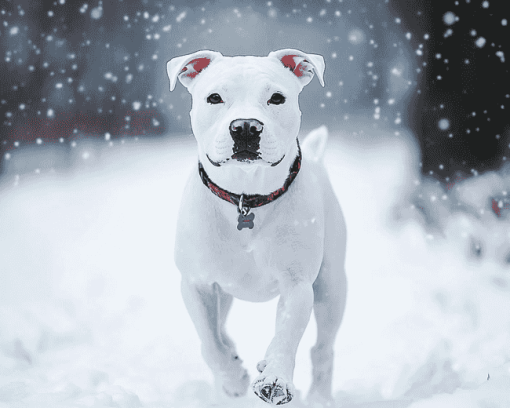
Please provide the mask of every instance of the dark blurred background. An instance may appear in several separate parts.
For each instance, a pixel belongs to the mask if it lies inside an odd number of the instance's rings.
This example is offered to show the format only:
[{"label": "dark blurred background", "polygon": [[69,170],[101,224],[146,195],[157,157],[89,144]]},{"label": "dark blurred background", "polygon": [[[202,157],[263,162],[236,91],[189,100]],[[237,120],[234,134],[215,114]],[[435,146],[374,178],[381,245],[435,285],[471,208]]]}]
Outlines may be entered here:
[{"label": "dark blurred background", "polygon": [[25,147],[54,144],[69,152],[84,139],[99,138],[111,145],[129,139],[191,132],[189,120],[190,96],[180,84],[170,94],[165,62],[173,57],[204,49],[213,49],[227,55],[263,55],[280,48],[294,48],[323,55],[326,61],[325,89],[315,79],[303,92],[301,103],[304,130],[325,124],[332,130],[356,126],[356,121],[394,128],[396,134],[405,127],[412,130],[421,147],[423,173],[447,182],[456,175],[465,177],[498,168],[507,160],[510,138],[508,111],[510,107],[510,80],[508,74],[509,17],[504,1],[456,0],[332,0],[310,1],[279,0],[259,2],[239,0],[171,2],[153,0],[71,1],[4,0],[0,7],[0,146],[3,165]]}]

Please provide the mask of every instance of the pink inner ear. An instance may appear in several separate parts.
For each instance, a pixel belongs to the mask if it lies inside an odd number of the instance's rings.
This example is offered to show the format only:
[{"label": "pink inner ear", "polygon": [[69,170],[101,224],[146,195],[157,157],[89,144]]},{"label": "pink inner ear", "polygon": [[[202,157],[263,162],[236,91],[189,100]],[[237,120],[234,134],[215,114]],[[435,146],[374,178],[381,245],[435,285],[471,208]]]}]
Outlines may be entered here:
[{"label": "pink inner ear", "polygon": [[306,63],[309,61],[305,60],[301,62],[296,66],[295,62],[294,57],[298,57],[298,55],[285,55],[285,56],[281,58],[281,61],[285,67],[289,68],[297,77],[302,77],[306,69]]},{"label": "pink inner ear", "polygon": [[192,79],[196,77],[199,73],[209,65],[211,61],[209,58],[203,57],[204,58],[199,58],[192,60],[184,67],[183,68],[180,73],[186,72],[187,71],[191,71],[189,72],[184,75]]}]

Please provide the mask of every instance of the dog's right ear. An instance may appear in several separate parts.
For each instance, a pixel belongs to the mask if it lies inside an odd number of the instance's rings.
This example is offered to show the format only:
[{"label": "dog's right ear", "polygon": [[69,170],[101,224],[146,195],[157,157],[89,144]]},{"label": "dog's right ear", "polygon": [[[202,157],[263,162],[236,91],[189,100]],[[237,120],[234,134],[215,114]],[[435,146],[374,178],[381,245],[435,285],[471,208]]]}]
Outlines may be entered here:
[{"label": "dog's right ear", "polygon": [[176,57],[167,62],[167,72],[170,82],[170,91],[174,90],[178,78],[183,85],[188,88],[199,73],[206,68],[216,59],[222,57],[222,54],[218,52],[207,50],[199,51],[192,54]]}]

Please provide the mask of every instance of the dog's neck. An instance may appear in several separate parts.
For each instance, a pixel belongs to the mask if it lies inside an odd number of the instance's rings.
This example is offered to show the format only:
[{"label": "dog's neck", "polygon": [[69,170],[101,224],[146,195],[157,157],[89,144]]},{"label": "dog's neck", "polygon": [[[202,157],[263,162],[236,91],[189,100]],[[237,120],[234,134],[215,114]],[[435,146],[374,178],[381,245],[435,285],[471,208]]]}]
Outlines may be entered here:
[{"label": "dog's neck", "polygon": [[199,149],[199,159],[205,171],[210,179],[218,186],[222,189],[239,195],[243,194],[250,195],[265,195],[270,194],[281,188],[289,176],[289,170],[292,166],[299,152],[299,148],[297,143],[293,143],[292,147],[279,164],[273,167],[269,166],[261,166],[256,164],[246,164],[238,166],[230,165],[217,167],[211,164],[206,155]]}]

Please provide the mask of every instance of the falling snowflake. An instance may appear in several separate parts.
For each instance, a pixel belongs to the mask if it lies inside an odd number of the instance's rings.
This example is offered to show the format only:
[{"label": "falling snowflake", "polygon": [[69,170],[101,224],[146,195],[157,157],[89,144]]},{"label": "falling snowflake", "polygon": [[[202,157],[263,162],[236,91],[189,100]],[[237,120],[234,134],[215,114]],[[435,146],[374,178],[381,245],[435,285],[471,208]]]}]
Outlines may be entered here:
[{"label": "falling snowflake", "polygon": [[476,45],[480,48],[484,47],[485,43],[486,45],[486,39],[484,37],[480,37],[475,41]]},{"label": "falling snowflake", "polygon": [[449,129],[450,125],[450,121],[448,119],[444,118],[443,118],[438,121],[438,126],[441,130],[445,130]]},{"label": "falling snowflake", "polygon": [[446,12],[443,16],[443,22],[447,25],[451,25],[455,23],[456,21],[456,16],[453,12],[449,11],[450,12]]},{"label": "falling snowflake", "polygon": [[354,29],[349,32],[348,38],[350,43],[356,45],[360,44],[365,41],[365,36],[362,30],[358,29]]},{"label": "falling snowflake", "polygon": [[185,11],[181,12],[176,18],[176,20],[179,24],[186,16],[186,12]]},{"label": "falling snowflake", "polygon": [[96,20],[101,18],[103,13],[103,10],[101,6],[97,7],[95,7],[91,12],[91,18],[96,19]]}]

